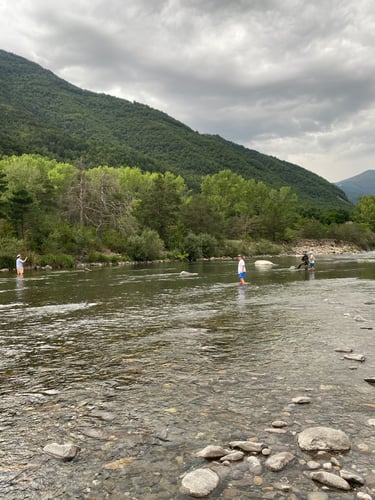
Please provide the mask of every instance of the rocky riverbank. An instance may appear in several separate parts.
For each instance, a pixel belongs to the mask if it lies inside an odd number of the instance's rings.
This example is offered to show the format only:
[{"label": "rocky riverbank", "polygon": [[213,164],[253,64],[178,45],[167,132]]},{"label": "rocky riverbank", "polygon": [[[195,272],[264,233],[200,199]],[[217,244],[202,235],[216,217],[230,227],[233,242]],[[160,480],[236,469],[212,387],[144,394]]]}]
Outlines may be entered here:
[{"label": "rocky riverbank", "polygon": [[348,254],[353,254],[363,252],[359,247],[353,244],[345,242],[338,242],[334,240],[301,240],[292,246],[292,251],[289,253],[292,255],[302,255],[304,251],[311,252],[317,256],[321,255]]}]

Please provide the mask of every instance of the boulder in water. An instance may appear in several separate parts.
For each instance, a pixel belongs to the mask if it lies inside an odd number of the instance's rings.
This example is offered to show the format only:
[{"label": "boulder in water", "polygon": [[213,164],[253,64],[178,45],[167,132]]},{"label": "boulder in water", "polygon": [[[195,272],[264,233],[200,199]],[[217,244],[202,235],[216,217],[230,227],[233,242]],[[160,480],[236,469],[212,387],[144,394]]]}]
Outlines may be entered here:
[{"label": "boulder in water", "polygon": [[256,260],[254,263],[255,266],[257,267],[268,268],[274,266],[275,264],[270,261],[266,260]]}]

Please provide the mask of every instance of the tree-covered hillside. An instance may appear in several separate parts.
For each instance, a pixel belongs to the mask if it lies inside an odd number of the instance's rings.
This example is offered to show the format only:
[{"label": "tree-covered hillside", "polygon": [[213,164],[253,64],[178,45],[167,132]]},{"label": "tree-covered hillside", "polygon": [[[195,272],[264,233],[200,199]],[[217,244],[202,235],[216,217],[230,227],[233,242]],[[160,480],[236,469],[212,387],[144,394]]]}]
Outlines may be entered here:
[{"label": "tree-covered hillside", "polygon": [[264,182],[275,190],[283,186],[291,186],[303,206],[324,209],[350,209],[351,205],[343,192],[335,185],[301,167],[235,144],[216,135],[202,135],[169,116],[146,105],[83,90],[59,78],[51,72],[24,58],[0,50],[0,157],[30,153],[35,153],[60,161],[76,162],[82,160],[88,168],[100,165],[117,166],[139,166],[143,171],[158,172],[168,171],[182,175],[190,187],[198,187],[202,176],[228,169],[246,178]]}]

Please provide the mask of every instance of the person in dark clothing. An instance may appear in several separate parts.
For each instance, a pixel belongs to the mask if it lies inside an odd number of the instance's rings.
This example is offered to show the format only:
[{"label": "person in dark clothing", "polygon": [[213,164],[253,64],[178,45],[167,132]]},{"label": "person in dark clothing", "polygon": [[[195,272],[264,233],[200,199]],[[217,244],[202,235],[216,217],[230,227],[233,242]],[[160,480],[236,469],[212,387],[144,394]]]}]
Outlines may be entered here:
[{"label": "person in dark clothing", "polygon": [[302,262],[297,266],[297,269],[300,269],[303,265],[307,270],[309,263],[309,257],[307,251],[304,251],[304,253],[301,259]]}]

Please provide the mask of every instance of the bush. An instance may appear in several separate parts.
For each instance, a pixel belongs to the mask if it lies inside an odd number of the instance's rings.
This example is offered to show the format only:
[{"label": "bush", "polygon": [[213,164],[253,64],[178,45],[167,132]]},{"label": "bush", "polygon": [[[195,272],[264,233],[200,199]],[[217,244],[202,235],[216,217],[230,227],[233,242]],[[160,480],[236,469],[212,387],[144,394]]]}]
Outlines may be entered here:
[{"label": "bush", "polygon": [[281,245],[276,244],[271,242],[267,240],[259,240],[252,245],[250,249],[250,254],[255,255],[277,255],[283,252],[285,248]]},{"label": "bush", "polygon": [[356,223],[347,223],[345,224],[331,224],[329,231],[329,237],[333,239],[352,243],[366,250],[368,250],[375,247],[375,233],[369,229],[360,225]]},{"label": "bush", "polygon": [[2,254],[1,256],[0,254],[0,268],[5,269],[14,269],[15,267],[15,258],[11,257],[12,256]]},{"label": "bush", "polygon": [[60,269],[69,268],[73,268],[75,264],[75,261],[72,256],[64,254],[45,254],[47,255],[40,256],[37,260],[37,264],[41,266],[41,267],[50,266],[54,268],[62,268]]},{"label": "bush", "polygon": [[195,233],[190,232],[184,239],[183,245],[184,251],[187,255],[188,260],[194,261],[203,257],[201,242],[200,237],[194,234]]},{"label": "bush", "polygon": [[296,233],[298,239],[327,239],[327,235],[328,227],[323,224],[318,220],[314,219],[304,219],[300,222],[301,226]]},{"label": "bush", "polygon": [[209,234],[204,233],[200,233],[198,237],[199,237],[201,248],[202,253],[203,257],[208,258],[212,257],[217,255],[217,242],[216,238]]},{"label": "bush", "polygon": [[153,260],[159,259],[161,257],[164,245],[157,232],[153,230],[147,229],[140,235],[129,237],[127,244],[127,253],[130,259],[138,261]]}]

